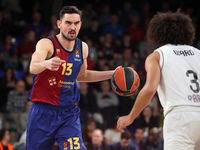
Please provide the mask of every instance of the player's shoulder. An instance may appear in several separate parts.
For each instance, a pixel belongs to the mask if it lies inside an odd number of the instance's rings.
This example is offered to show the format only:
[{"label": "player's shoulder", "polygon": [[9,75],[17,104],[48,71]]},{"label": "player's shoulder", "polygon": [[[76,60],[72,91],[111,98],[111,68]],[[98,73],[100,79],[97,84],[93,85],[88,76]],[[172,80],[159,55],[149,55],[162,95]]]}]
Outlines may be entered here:
[{"label": "player's shoulder", "polygon": [[189,46],[191,50],[194,50],[198,52],[199,53],[200,53],[200,49],[196,47],[192,46]]},{"label": "player's shoulder", "polygon": [[163,50],[168,49],[174,46],[170,44],[166,44],[161,46],[159,47],[158,47],[153,51],[165,51]]},{"label": "player's shoulder", "polygon": [[53,47],[53,45],[52,41],[48,38],[44,38],[40,39],[37,43],[36,47],[44,47],[48,49]]},{"label": "player's shoulder", "polygon": [[84,50],[88,50],[88,45],[84,42],[82,40],[82,47]]},{"label": "player's shoulder", "polygon": [[159,51],[154,51],[154,52],[148,55],[145,61],[145,64],[147,64],[151,62],[155,62],[153,61],[159,62],[160,59],[160,55]]},{"label": "player's shoulder", "polygon": [[53,52],[53,44],[51,40],[47,38],[43,38],[39,40],[36,45],[36,52],[46,51],[47,53],[52,54]]},{"label": "player's shoulder", "polygon": [[87,58],[88,54],[88,49],[89,49],[87,44],[86,43],[82,41],[82,49],[83,57],[86,58]]},{"label": "player's shoulder", "polygon": [[[39,44],[40,45],[44,45],[48,46],[50,44],[51,45],[53,45],[52,41],[48,38],[44,38],[40,39],[37,43],[37,46]],[[48,45],[46,45],[47,43]]]}]

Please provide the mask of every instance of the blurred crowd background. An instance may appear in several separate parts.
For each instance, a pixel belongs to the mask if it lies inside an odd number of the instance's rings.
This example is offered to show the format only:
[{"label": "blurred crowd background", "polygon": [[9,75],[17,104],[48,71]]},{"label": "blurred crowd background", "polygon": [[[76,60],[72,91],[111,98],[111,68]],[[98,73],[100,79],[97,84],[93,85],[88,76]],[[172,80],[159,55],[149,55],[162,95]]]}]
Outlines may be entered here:
[{"label": "blurred crowd background", "polygon": [[[176,11],[179,8],[190,16],[196,29],[196,38],[194,42],[195,47],[200,48],[200,41],[199,22],[200,10],[196,0],[133,0],[129,1],[121,0],[114,1],[110,0],[83,0],[33,0],[29,1],[25,0],[1,0],[0,3],[0,130],[0,142],[4,143],[9,142],[17,150],[23,150],[26,143],[26,128],[28,120],[28,111],[32,104],[29,100],[29,96],[32,85],[32,74],[29,73],[29,64],[36,45],[37,41],[43,38],[59,33],[56,23],[60,9],[66,5],[75,5],[83,11],[82,20],[82,27],[78,36],[83,41],[87,43],[89,47],[88,69],[103,70],[109,70],[114,69],[121,64],[124,67],[129,66],[135,69],[139,74],[141,81],[140,89],[133,95],[129,97],[124,97],[116,95],[112,90],[109,80],[96,83],[79,83],[80,94],[81,96],[80,100],[77,104],[81,110],[80,118],[81,122],[84,143],[89,150],[107,150],[111,149],[116,150],[163,150],[163,138],[162,134],[163,118],[162,108],[156,93],[153,98],[137,119],[127,128],[126,132],[122,134],[116,130],[116,122],[119,116],[127,115],[133,106],[138,93],[145,83],[146,75],[144,65],[146,57],[158,47],[151,44],[146,41],[146,33],[149,22],[153,16],[158,12]],[[54,149],[57,149],[56,142]]]}]

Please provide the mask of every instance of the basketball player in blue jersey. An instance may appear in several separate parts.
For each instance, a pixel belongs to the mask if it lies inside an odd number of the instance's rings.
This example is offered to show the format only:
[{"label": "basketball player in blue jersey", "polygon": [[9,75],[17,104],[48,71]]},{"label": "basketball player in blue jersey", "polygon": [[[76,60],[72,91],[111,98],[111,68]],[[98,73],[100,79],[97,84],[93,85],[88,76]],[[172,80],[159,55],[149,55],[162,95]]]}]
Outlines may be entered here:
[{"label": "basketball player in blue jersey", "polygon": [[34,76],[34,81],[30,98],[33,103],[34,103],[30,109],[29,116],[29,120],[27,130],[27,135],[26,150],[52,150],[55,140],[58,144],[60,150],[83,150],[87,149],[83,145],[80,122],[79,118],[80,112],[79,108],[75,104],[79,99],[80,96],[76,80],[80,82],[95,82],[110,79],[114,71],[95,71],[87,70],[88,45],[77,38],[82,23],[81,20],[81,11],[73,6],[65,6],[60,12],[60,20],[57,21],[57,25],[60,30],[60,34],[41,39],[36,46],[36,50],[32,56],[30,67],[30,71]]},{"label": "basketball player in blue jersey", "polygon": [[200,125],[200,50],[192,46],[195,35],[195,30],[190,17],[182,13],[178,12],[173,13],[171,12],[166,13],[157,13],[150,22],[147,32],[147,37],[149,41],[158,45],[158,48],[151,54],[147,58],[145,64],[147,74],[146,83],[139,93],[135,103],[129,115],[120,117],[117,124],[117,128],[122,132],[124,132],[124,128],[132,123],[135,119],[150,101],[156,92],[158,92],[159,98],[164,110],[164,125],[163,129],[164,141],[164,150],[200,150],[200,133],[199,129]]}]

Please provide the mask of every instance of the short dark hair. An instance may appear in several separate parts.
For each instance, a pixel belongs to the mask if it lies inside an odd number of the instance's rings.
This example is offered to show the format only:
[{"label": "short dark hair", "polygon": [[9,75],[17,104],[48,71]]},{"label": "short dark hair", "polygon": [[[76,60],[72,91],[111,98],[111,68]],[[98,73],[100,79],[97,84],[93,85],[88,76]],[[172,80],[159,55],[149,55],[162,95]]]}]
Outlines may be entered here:
[{"label": "short dark hair", "polygon": [[126,130],[124,130],[126,131],[121,134],[121,139],[132,139],[132,136],[130,131]]},{"label": "short dark hair", "polygon": [[71,14],[75,13],[80,15],[80,19],[82,15],[82,11],[80,10],[75,6],[64,6],[60,11],[59,18],[60,16],[60,21],[66,13]]},{"label": "short dark hair", "polygon": [[195,38],[195,29],[192,23],[192,19],[187,15],[180,12],[174,12],[176,13],[170,12],[163,13],[159,12],[151,19],[147,32],[147,38],[149,42],[152,42],[159,46],[161,46],[167,44],[176,44],[174,45],[181,44],[192,45]]}]

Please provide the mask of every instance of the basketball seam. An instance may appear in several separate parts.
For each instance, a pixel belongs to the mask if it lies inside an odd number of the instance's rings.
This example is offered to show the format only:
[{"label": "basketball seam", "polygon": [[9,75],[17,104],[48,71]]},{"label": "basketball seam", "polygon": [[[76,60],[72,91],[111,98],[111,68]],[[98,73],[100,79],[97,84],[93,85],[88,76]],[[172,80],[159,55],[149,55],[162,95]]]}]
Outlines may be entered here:
[{"label": "basketball seam", "polygon": [[131,92],[128,94],[123,94],[123,96],[129,96],[136,92],[137,90],[138,92],[139,87],[138,87],[134,90],[136,91]]},{"label": "basketball seam", "polygon": [[133,73],[134,77],[134,81],[130,89],[130,92],[133,86],[134,86],[135,80],[135,73],[133,69],[131,69]]},{"label": "basketball seam", "polygon": [[115,78],[115,73],[114,75],[114,81],[119,89],[123,91],[119,86],[116,81]]},{"label": "basketball seam", "polygon": [[124,78],[125,88],[126,90],[124,91],[127,91],[126,79],[125,72],[125,68],[123,68],[124,72]]},{"label": "basketball seam", "polygon": [[[125,91],[121,89],[117,83],[115,79],[115,72],[114,74],[114,80],[118,88],[122,91]],[[124,69],[124,68],[123,67],[123,69]]]}]

